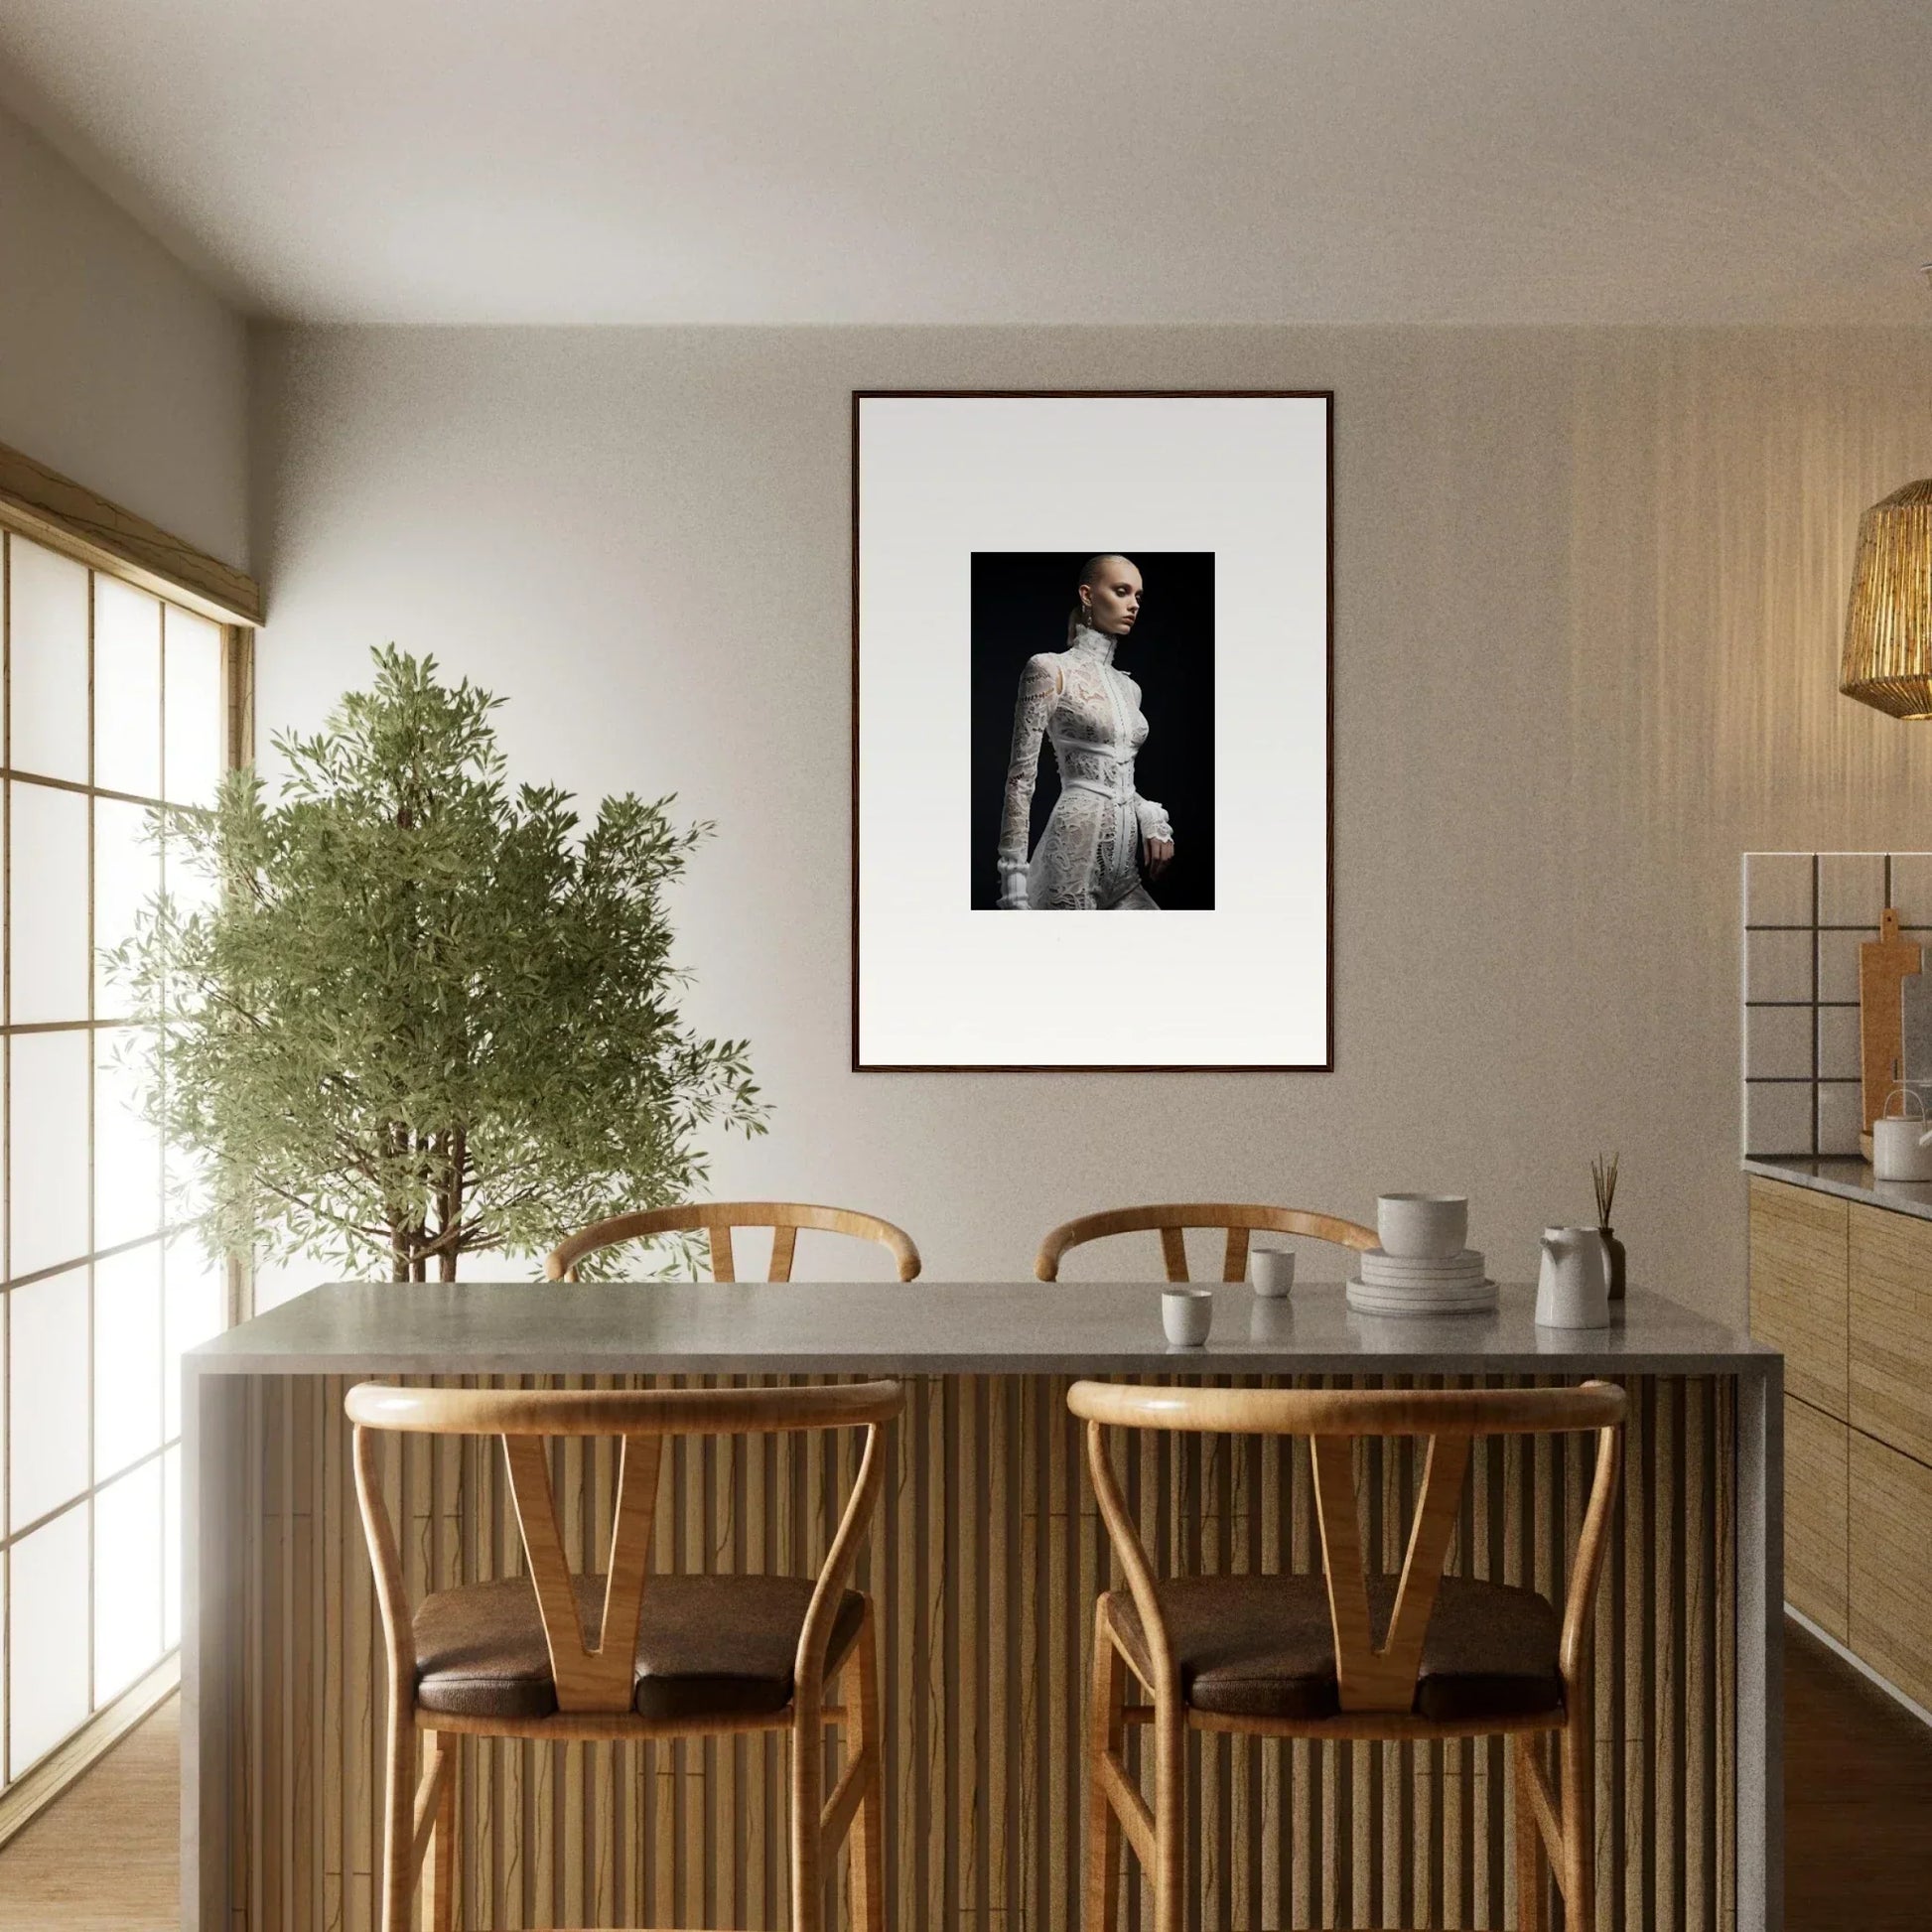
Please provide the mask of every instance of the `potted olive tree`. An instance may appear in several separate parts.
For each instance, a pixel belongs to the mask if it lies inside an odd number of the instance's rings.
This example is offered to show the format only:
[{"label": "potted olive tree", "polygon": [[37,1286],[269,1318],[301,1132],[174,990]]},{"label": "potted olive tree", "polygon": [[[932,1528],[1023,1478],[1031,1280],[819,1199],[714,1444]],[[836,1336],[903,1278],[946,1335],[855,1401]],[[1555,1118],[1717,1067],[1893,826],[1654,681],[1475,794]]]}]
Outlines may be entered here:
[{"label": "potted olive tree", "polygon": [[349,1276],[381,1270],[396,1281],[453,1280],[464,1255],[537,1253],[597,1217],[691,1196],[707,1173],[698,1136],[708,1125],[760,1133],[764,1116],[743,1041],[702,1038],[682,1022],[665,892],[710,826],[674,824],[669,799],[606,798],[586,831],[562,789],[508,784],[489,717],[500,700],[392,647],[376,651],[373,687],[345,696],[320,735],[275,740],[287,771],[273,799],[252,770],[230,775],[213,810],[156,813],[173,890],[148,906],[132,939],[108,958],[136,1011],[147,1114],[198,1176],[195,1209],[210,1249],[265,1259],[309,1258]]}]

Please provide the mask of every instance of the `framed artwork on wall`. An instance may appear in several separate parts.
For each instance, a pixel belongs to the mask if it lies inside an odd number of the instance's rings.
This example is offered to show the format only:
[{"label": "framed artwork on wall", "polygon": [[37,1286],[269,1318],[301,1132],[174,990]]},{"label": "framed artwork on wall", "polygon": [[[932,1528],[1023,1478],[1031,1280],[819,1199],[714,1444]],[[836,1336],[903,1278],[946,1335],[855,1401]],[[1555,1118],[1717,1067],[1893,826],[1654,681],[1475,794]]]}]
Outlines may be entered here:
[{"label": "framed artwork on wall", "polygon": [[857,1070],[1324,1070],[1332,1065],[1332,395],[1327,392],[855,392],[853,400],[853,1064]]}]

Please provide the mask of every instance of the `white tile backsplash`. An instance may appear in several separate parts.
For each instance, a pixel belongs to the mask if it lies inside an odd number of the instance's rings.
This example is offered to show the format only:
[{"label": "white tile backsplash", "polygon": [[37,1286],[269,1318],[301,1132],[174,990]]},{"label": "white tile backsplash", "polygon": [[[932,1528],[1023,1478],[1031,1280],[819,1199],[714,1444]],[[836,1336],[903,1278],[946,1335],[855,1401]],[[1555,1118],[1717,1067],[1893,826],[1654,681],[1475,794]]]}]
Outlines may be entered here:
[{"label": "white tile backsplash", "polygon": [[1819,856],[1818,889],[1818,923],[1822,926],[1855,926],[1876,928],[1885,903],[1885,855],[1869,853],[1828,853]]},{"label": "white tile backsplash", "polygon": [[1892,905],[1897,909],[1901,927],[1932,927],[1932,853],[1912,853],[1891,855]]},{"label": "white tile backsplash", "polygon": [[1813,1079],[1814,1008],[1807,1005],[1750,1007],[1746,1011],[1745,1074],[1747,1079]]},{"label": "white tile backsplash", "polygon": [[1817,1088],[1817,1153],[1821,1155],[1857,1156],[1860,1152],[1860,1137],[1863,1127],[1862,1085],[1855,1081],[1821,1082]]},{"label": "white tile backsplash", "polygon": [[1861,1053],[1860,1013],[1856,1007],[1823,1007],[1817,1009],[1817,1069],[1820,1079],[1858,1079],[1862,1072]]},{"label": "white tile backsplash", "polygon": [[1867,929],[1822,930],[1817,934],[1817,998],[1822,1003],[1857,1003],[1860,997],[1860,948],[1863,943],[1878,938],[1876,924]]},{"label": "white tile backsplash", "polygon": [[1774,925],[1807,926],[1814,924],[1814,855],[1797,853],[1752,853],[1745,857],[1745,922],[1749,926]]},{"label": "white tile backsplash", "polygon": [[1809,931],[1755,930],[1746,933],[1746,999],[1752,1001],[1786,1001],[1809,1002],[1815,997],[1812,962],[1813,935]]},{"label": "white tile backsplash", "polygon": [[[1861,1016],[1859,1005],[1860,946],[1878,936],[1880,916],[1888,902],[1897,912],[1902,933],[1926,945],[1925,979],[1907,982],[1915,997],[1907,1003],[1923,1053],[1925,1030],[1917,1018],[1932,999],[1932,852],[1901,853],[1744,854],[1744,1136],[1747,1155],[1858,1155],[1863,1118]],[[1921,1087],[1932,1102],[1932,1076]]]}]

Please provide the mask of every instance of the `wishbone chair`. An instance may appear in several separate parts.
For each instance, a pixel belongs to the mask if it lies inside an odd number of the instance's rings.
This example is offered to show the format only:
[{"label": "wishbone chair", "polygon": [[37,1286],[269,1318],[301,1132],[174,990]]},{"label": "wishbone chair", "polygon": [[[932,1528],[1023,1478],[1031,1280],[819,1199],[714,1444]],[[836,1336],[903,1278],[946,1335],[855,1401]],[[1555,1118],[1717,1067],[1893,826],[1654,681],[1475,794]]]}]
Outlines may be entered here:
[{"label": "wishbone chair", "polygon": [[737,1227],[771,1228],[773,1237],[767,1281],[789,1282],[799,1229],[811,1229],[874,1241],[891,1251],[900,1282],[916,1279],[921,1259],[910,1236],[891,1222],[861,1211],[806,1203],[775,1201],[727,1201],[678,1204],[602,1219],[567,1238],[548,1255],[545,1266],[546,1280],[574,1281],[576,1264],[592,1252],[628,1241],[667,1233],[706,1232],[709,1242],[713,1279],[723,1284],[737,1281],[731,1230]]},{"label": "wishbone chair", "polygon": [[1358,1251],[1378,1246],[1377,1231],[1322,1212],[1261,1204],[1211,1202],[1153,1204],[1105,1210],[1078,1217],[1051,1230],[1041,1242],[1035,1264],[1035,1277],[1044,1282],[1056,1281],[1061,1257],[1073,1247],[1118,1234],[1159,1230],[1169,1282],[1186,1283],[1189,1277],[1183,1232],[1190,1227],[1226,1230],[1222,1281],[1239,1283],[1246,1275],[1251,1234],[1257,1231],[1313,1238]]}]

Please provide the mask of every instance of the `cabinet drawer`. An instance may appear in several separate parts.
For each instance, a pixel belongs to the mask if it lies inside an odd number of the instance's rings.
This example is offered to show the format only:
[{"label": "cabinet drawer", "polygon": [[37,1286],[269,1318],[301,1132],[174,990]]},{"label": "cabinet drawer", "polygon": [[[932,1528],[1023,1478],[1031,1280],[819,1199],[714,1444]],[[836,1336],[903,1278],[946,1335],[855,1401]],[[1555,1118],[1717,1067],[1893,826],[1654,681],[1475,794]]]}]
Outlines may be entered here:
[{"label": "cabinet drawer", "polygon": [[1852,1423],[1858,1429],[1925,1462],[1932,1463],[1932,1224],[1901,1213],[1855,1205],[1851,1209],[1850,1374]]},{"label": "cabinet drawer", "polygon": [[1847,1368],[1849,1202],[1790,1185],[1755,1178],[1750,1182],[1749,1219],[1750,1327],[1753,1334],[1786,1356],[1786,1391],[1841,1421],[1849,1420]]},{"label": "cabinet drawer", "polygon": [[1785,1400],[1785,1595],[1788,1601],[1841,1642],[1848,1642],[1849,1479],[1849,1427],[1788,1396]]},{"label": "cabinet drawer", "polygon": [[1850,1647],[1873,1669],[1921,1705],[1932,1705],[1932,1470],[1854,1430],[1850,1437]]}]

